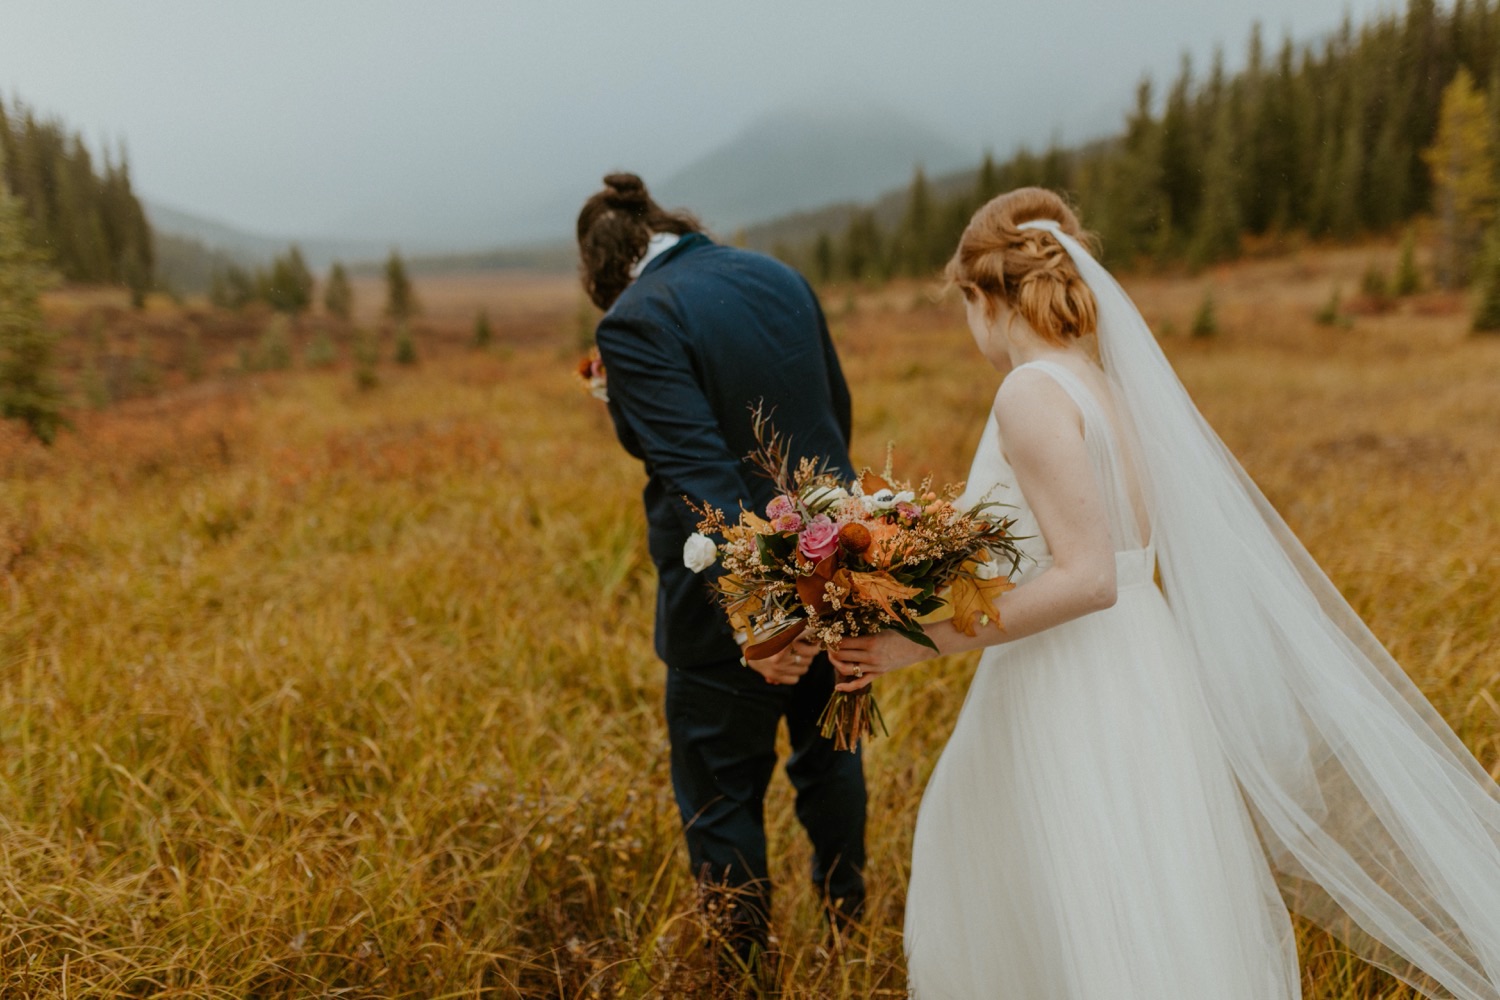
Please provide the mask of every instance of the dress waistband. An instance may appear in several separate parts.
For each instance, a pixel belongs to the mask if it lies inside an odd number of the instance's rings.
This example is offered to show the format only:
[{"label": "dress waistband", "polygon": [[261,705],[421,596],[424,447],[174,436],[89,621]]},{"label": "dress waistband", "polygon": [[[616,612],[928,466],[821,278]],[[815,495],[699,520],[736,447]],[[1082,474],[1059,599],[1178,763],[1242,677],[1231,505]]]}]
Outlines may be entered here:
[{"label": "dress waistband", "polygon": [[1154,585],[1156,562],[1154,548],[1149,546],[1145,548],[1115,552],[1117,589],[1122,589],[1127,586]]}]

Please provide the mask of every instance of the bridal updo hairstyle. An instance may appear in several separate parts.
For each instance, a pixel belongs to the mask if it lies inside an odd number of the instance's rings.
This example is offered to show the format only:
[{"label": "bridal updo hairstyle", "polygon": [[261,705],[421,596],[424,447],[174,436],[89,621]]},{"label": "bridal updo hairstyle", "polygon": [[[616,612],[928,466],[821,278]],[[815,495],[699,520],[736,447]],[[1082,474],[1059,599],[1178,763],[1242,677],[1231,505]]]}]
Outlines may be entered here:
[{"label": "bridal updo hairstyle", "polygon": [[1040,336],[1057,347],[1097,331],[1097,307],[1093,294],[1079,274],[1072,258],[1054,235],[1046,230],[1017,228],[1023,223],[1043,219],[1056,221],[1061,229],[1093,252],[1096,237],[1083,229],[1075,212],[1059,194],[1043,188],[1026,187],[997,196],[975,213],[962,235],[957,249],[945,268],[945,277],[971,301],[982,295],[986,315],[993,318],[995,302],[1004,303],[1023,317]]},{"label": "bridal updo hairstyle", "polygon": [[583,285],[592,302],[601,309],[608,309],[631,282],[630,267],[645,254],[652,233],[669,233],[684,235],[702,230],[701,223],[686,211],[667,211],[653,200],[641,178],[631,173],[614,173],[604,177],[604,188],[586,201],[577,218],[577,234]]}]

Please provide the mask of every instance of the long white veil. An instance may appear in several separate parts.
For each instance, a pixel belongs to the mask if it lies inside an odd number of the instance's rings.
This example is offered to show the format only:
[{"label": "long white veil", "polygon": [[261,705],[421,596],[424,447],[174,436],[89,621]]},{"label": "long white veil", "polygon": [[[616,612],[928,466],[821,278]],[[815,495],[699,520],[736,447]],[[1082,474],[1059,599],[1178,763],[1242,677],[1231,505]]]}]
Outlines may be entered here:
[{"label": "long white veil", "polygon": [[1082,246],[1047,219],[1022,225],[1051,231],[1069,253],[1097,300],[1101,361],[1136,432],[1153,510],[1153,528],[1165,595],[1199,663],[1206,696],[1222,743],[1289,907],[1338,936],[1360,955],[1430,996],[1500,1000],[1500,790],[1339,593],[1199,413],[1128,295]]}]

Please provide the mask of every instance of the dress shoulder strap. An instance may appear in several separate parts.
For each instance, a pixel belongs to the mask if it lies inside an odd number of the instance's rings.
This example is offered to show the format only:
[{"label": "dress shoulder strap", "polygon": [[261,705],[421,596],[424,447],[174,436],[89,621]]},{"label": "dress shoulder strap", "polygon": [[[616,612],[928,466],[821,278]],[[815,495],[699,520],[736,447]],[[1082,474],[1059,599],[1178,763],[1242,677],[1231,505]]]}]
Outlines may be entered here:
[{"label": "dress shoulder strap", "polygon": [[1012,370],[1033,369],[1044,372],[1061,386],[1083,413],[1086,423],[1096,426],[1102,425],[1104,430],[1109,431],[1109,422],[1094,394],[1079,377],[1065,366],[1056,362],[1047,360],[1034,360],[1018,366]]},{"label": "dress shoulder strap", "polygon": [[1112,533],[1119,548],[1140,547],[1144,541],[1140,525],[1136,518],[1126,471],[1128,458],[1121,447],[1121,440],[1101,401],[1079,376],[1065,366],[1053,361],[1042,359],[1028,362],[1016,367],[1013,371],[1029,368],[1044,372],[1068,394],[1082,414],[1086,439],[1091,439],[1090,452],[1102,482],[1111,496]]}]

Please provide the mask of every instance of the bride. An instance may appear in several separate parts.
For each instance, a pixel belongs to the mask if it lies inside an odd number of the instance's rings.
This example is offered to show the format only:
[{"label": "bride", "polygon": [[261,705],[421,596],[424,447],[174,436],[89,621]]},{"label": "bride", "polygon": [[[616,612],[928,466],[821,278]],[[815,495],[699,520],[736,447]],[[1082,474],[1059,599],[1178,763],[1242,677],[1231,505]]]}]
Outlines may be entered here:
[{"label": "bride", "polygon": [[[995,198],[973,217],[946,272],[965,295],[969,325],[980,350],[997,368],[1008,368],[974,460],[967,496],[1014,504],[1030,560],[993,621],[971,639],[944,622],[925,629],[943,654],[988,646],[921,805],[915,833],[904,933],[910,985],[917,1000],[1003,996],[1027,1000],[1270,1000],[1301,995],[1290,912],[1298,912],[1429,996],[1500,1000],[1500,791],[1349,607],[1195,409],[1129,298],[1087,251],[1090,239],[1069,207],[1053,192],[1028,187]],[[845,641],[833,656],[849,691],[933,654],[895,632]],[[1086,346],[1097,332],[1098,365]]]}]

